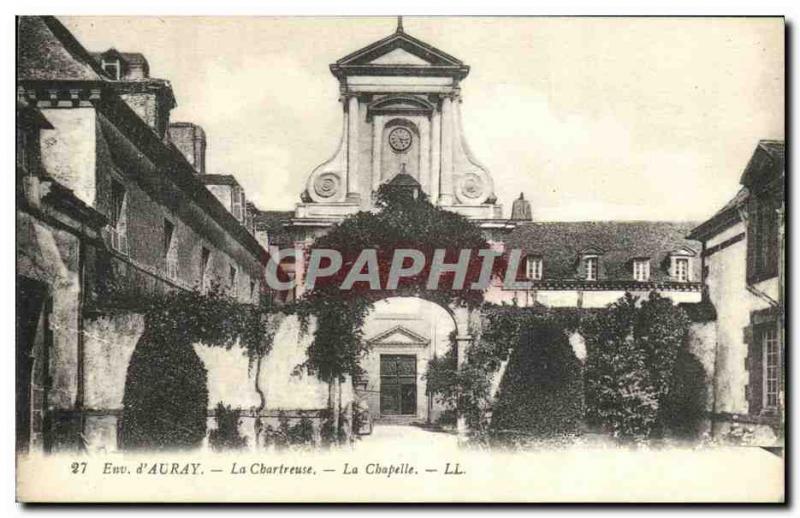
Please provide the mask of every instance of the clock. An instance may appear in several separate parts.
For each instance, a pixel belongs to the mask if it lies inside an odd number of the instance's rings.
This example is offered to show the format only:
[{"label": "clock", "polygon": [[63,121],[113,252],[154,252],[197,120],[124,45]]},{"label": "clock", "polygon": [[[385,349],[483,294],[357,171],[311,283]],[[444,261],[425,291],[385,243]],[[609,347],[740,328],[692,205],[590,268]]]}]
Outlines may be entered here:
[{"label": "clock", "polygon": [[389,133],[388,140],[391,147],[397,152],[406,152],[411,145],[413,140],[412,134],[406,127],[396,127]]}]

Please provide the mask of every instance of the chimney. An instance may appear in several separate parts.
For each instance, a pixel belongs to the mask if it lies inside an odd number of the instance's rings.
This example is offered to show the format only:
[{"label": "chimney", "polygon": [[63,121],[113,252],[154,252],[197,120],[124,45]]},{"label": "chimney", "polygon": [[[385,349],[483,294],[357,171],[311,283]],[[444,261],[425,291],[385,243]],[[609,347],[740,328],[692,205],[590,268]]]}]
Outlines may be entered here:
[{"label": "chimney", "polygon": [[199,126],[192,123],[184,122],[170,123],[168,131],[170,141],[174,144],[186,159],[194,168],[198,174],[205,174],[206,137],[203,129]]},{"label": "chimney", "polygon": [[519,198],[514,201],[512,205],[511,220],[518,221],[532,221],[532,211],[530,202],[524,199],[523,193],[520,194]]}]

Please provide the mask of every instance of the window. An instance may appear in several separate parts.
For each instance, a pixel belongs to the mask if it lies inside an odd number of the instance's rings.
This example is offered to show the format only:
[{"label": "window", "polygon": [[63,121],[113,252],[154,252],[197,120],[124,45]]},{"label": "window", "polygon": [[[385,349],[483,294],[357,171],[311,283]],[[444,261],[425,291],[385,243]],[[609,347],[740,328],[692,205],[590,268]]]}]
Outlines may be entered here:
[{"label": "window", "polygon": [[256,285],[255,281],[251,280],[250,283],[250,298],[251,302],[256,302]]},{"label": "window", "polygon": [[166,219],[164,221],[164,254],[167,276],[170,279],[176,280],[178,276],[177,240],[175,238],[174,233],[175,228],[173,223]]},{"label": "window", "polygon": [[209,277],[210,251],[206,248],[202,246],[201,253],[201,270],[200,287],[202,292],[205,293],[209,290]]},{"label": "window", "polygon": [[232,211],[235,218],[241,222],[243,219],[243,206],[242,201],[243,197],[243,193],[240,189],[236,188],[232,188],[231,192],[232,200]]},{"label": "window", "polygon": [[111,248],[120,253],[128,255],[128,245],[126,232],[127,214],[127,198],[124,186],[116,180],[112,180],[111,195],[111,208],[109,222],[109,227],[111,242]]},{"label": "window", "polygon": [[535,280],[542,280],[542,267],[543,265],[541,257],[526,257],[526,275],[528,279]]},{"label": "window", "polygon": [[779,240],[778,236],[779,218],[776,202],[767,195],[759,197],[751,202],[748,243],[749,252],[748,257],[748,278],[752,282],[772,277],[777,275],[779,258]]},{"label": "window", "polygon": [[585,272],[585,279],[591,281],[596,281],[598,277],[598,256],[588,256],[584,258]]},{"label": "window", "polygon": [[229,272],[229,284],[233,294],[236,295],[237,283],[237,268],[231,264]]},{"label": "window", "polygon": [[645,282],[649,280],[650,276],[650,263],[649,259],[643,258],[645,259],[635,259],[633,262],[633,275],[635,280],[639,282]]},{"label": "window", "polygon": [[119,60],[109,61],[103,60],[101,64],[103,71],[110,76],[113,80],[119,80],[121,75],[121,68]]},{"label": "window", "polygon": [[763,408],[767,410],[777,410],[781,372],[780,367],[780,353],[777,326],[772,325],[764,329],[761,337],[763,352]]},{"label": "window", "polygon": [[689,258],[683,257],[679,257],[674,259],[674,279],[679,282],[685,282],[689,281]]}]

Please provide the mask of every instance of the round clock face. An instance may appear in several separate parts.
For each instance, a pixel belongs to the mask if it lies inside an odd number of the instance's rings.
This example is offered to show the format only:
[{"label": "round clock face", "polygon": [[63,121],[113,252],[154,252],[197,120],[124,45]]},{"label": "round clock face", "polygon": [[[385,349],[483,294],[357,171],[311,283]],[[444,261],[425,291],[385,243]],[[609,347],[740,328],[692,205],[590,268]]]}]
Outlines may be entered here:
[{"label": "round clock face", "polygon": [[404,152],[410,147],[413,139],[412,133],[407,129],[403,127],[397,127],[390,132],[388,138],[390,146],[397,152]]}]

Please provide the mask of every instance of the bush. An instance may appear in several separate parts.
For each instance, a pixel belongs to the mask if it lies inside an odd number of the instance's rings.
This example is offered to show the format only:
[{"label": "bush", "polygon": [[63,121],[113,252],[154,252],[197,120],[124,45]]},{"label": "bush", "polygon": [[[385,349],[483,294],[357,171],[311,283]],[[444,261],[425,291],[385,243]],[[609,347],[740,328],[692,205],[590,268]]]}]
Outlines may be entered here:
[{"label": "bush", "polygon": [[[427,392],[433,394],[436,399],[451,410],[464,416],[471,433],[481,433],[488,427],[488,419],[487,412],[490,407],[490,395],[491,385],[490,378],[494,371],[489,371],[486,366],[469,357],[460,370],[457,367],[454,346],[442,356],[429,360],[426,376]],[[475,344],[474,348],[479,348],[479,344]]]},{"label": "bush", "polygon": [[149,329],[146,324],[144,333],[137,343],[128,368],[123,399],[123,415],[120,442],[124,449],[168,450],[196,448],[200,446],[206,434],[206,424],[208,404],[207,373],[203,364],[188,341],[170,341],[167,336]]},{"label": "bush", "polygon": [[310,446],[314,444],[314,434],[313,425],[310,419],[306,416],[302,416],[300,420],[294,425],[289,428],[288,433],[289,443],[293,445]]},{"label": "bush", "polygon": [[693,439],[699,437],[706,412],[706,400],[708,392],[708,386],[704,368],[698,359],[684,346],[679,350],[675,363],[674,372],[669,391],[662,404],[660,419],[667,430],[677,437],[687,439]]},{"label": "bush", "polygon": [[247,443],[246,437],[241,436],[239,432],[239,424],[241,411],[224,405],[220,402],[216,407],[217,429],[213,430],[209,433],[209,443],[212,448],[217,451],[244,448]]},{"label": "bush", "polygon": [[607,311],[588,320],[582,329],[587,342],[586,392],[587,416],[591,422],[602,427],[615,437],[626,440],[642,440],[659,434],[664,430],[658,415],[672,384],[677,355],[685,339],[688,328],[688,319],[683,311],[653,291],[647,300],[638,305],[638,299],[628,294],[610,306]]},{"label": "bush", "polygon": [[506,443],[521,440],[548,440],[573,436],[577,434],[582,417],[582,391],[581,366],[573,352],[564,329],[551,321],[544,319],[534,323],[527,323],[519,338],[519,345],[513,350],[499,389],[493,411],[490,432],[495,442]]}]

